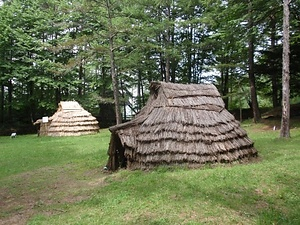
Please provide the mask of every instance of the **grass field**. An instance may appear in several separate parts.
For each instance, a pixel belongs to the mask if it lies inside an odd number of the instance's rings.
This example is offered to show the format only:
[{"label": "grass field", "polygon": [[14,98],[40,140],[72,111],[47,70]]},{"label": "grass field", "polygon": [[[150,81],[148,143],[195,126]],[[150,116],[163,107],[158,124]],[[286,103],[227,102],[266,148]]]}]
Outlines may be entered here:
[{"label": "grass field", "polygon": [[151,225],[170,224],[300,224],[300,128],[295,127],[291,131],[292,138],[288,140],[278,139],[279,131],[274,131],[269,127],[262,124],[254,125],[246,122],[244,126],[259,152],[259,160],[251,164],[219,165],[213,167],[205,166],[200,169],[190,170],[184,167],[170,168],[163,166],[151,171],[130,171],[122,170],[112,174],[103,172],[102,169],[106,162],[109,137],[109,132],[105,129],[96,135],[77,137],[63,137],[59,138],[49,137],[38,138],[34,135],[19,136],[13,140],[8,137],[0,137],[0,224],[98,224],[147,224]]}]

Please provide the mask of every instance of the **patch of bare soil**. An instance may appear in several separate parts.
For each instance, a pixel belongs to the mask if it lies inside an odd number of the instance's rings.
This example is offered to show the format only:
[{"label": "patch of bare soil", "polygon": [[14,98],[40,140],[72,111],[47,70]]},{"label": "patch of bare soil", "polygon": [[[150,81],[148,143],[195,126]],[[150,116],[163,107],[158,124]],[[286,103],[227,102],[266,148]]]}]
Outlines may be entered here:
[{"label": "patch of bare soil", "polygon": [[105,178],[107,175],[102,173],[101,169],[97,169],[80,173],[70,166],[62,168],[43,168],[36,171],[23,173],[9,178],[0,188],[0,225],[21,225],[26,224],[31,217],[37,214],[49,215],[58,214],[65,212],[64,204],[78,202],[88,199],[93,190],[105,185]]}]

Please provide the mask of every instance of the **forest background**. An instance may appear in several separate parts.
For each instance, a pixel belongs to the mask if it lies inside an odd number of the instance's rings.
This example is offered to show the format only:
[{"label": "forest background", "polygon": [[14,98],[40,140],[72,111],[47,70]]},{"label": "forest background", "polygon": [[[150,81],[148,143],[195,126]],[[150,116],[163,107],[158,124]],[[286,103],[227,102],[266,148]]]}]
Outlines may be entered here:
[{"label": "forest background", "polygon": [[[114,102],[119,95],[118,103],[121,107],[122,115],[121,120],[127,120],[144,106],[147,99],[149,82],[158,80],[181,83],[214,83],[223,97],[226,106],[229,110],[245,108],[250,108],[256,122],[262,114],[259,108],[275,108],[281,105],[282,92],[281,88],[282,62],[282,2],[278,0],[265,1],[261,0],[95,0],[33,0],[29,1],[13,0],[0,1],[0,122],[1,134],[9,133],[13,130],[23,133],[35,132],[32,122],[44,116],[50,116],[56,111],[58,102],[62,100],[77,100],[100,121],[100,126],[105,127],[115,123]],[[290,89],[291,103],[300,103],[300,0],[292,0],[290,4]]]}]

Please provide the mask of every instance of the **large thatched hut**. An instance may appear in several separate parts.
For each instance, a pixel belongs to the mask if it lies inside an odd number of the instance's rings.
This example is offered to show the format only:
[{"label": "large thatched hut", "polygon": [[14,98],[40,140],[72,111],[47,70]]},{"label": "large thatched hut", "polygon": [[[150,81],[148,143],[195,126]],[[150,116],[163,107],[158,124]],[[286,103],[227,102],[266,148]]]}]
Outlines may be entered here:
[{"label": "large thatched hut", "polygon": [[247,160],[253,157],[257,156],[257,151],[253,146],[253,142],[249,139],[246,133],[240,126],[239,122],[235,120],[234,116],[225,109],[223,101],[218,91],[214,85],[202,84],[179,84],[160,82],[152,82],[150,86],[150,96],[146,105],[134,119],[125,123],[110,127],[111,137],[108,153],[109,157],[107,165],[108,169],[115,170],[120,167],[125,166],[130,169],[148,169],[158,165],[167,164],[167,165],[184,164],[193,167],[197,167],[206,163],[224,163],[236,161]]},{"label": "large thatched hut", "polygon": [[39,134],[41,136],[76,136],[88,134],[93,134],[99,132],[99,128],[98,121],[76,101],[61,101],[58,105],[58,109],[54,115],[50,117],[43,117],[43,119],[39,119],[34,123],[40,125]]}]

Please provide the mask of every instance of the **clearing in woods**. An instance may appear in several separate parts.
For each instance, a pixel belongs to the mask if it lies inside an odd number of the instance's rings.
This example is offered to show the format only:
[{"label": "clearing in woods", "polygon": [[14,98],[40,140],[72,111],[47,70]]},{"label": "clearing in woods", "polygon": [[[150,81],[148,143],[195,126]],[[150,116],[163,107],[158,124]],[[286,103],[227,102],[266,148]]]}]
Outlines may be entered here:
[{"label": "clearing in woods", "polygon": [[254,125],[250,123],[243,124],[259,153],[259,161],[249,164],[206,166],[201,169],[189,170],[183,167],[174,168],[162,167],[149,171],[130,171],[122,170],[112,174],[104,172],[103,168],[108,158],[107,152],[110,135],[109,130],[101,130],[100,134],[77,137],[69,137],[55,138],[47,137],[39,138],[34,135],[17,136],[14,140],[9,137],[0,137],[0,224],[104,224],[256,224],[300,224],[300,183],[299,162],[300,130],[295,122],[291,130],[292,140],[278,140],[279,131],[272,129],[277,122],[269,120],[267,123]]}]

